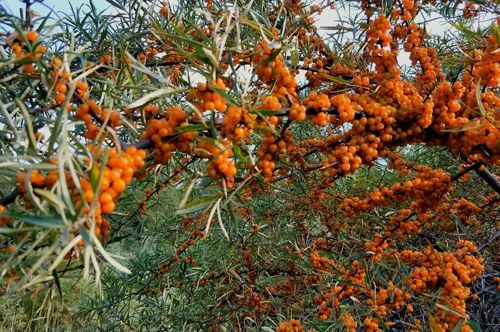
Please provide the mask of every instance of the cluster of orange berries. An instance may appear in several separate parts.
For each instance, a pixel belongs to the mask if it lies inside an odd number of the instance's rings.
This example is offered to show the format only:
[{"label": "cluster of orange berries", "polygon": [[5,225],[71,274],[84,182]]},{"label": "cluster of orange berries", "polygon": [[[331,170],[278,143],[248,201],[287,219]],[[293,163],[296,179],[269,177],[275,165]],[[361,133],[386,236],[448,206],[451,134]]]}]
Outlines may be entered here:
[{"label": "cluster of orange berries", "polygon": [[257,75],[261,81],[267,84],[273,84],[273,88],[272,93],[284,96],[287,94],[294,97],[297,95],[296,91],[297,83],[295,78],[286,65],[281,54],[278,54],[272,61],[270,58],[275,50],[269,46],[269,42],[263,41],[255,46],[255,53],[252,58],[252,61],[257,65],[256,67]]},{"label": "cluster of orange berries", "polygon": [[[30,173],[29,182],[33,187],[38,188],[47,186],[52,185],[52,177],[46,176],[40,173],[38,169],[33,169]],[[17,173],[17,179],[19,191],[22,193],[26,193],[25,179],[26,175],[25,171],[21,171]],[[57,172],[53,171],[56,175],[57,176]],[[57,182],[57,177],[56,179]]]},{"label": "cluster of orange berries", "polygon": [[410,52],[414,48],[420,45],[422,41],[423,31],[415,22],[405,25],[403,24],[397,24],[392,31],[392,35],[395,40],[401,40],[403,43],[403,51]]},{"label": "cluster of orange berries", "polygon": [[[483,77],[478,74],[473,76],[470,71],[466,71],[463,76],[461,85],[465,91],[461,101],[466,107],[460,108],[458,113],[451,116],[452,120],[451,128],[461,129],[451,133],[445,138],[453,151],[458,151],[469,154],[476,150],[481,153],[483,160],[487,160],[493,163],[498,162],[498,154],[500,147],[497,143],[500,136],[500,129],[494,124],[495,114],[496,110],[500,107],[500,97],[492,91],[487,90],[480,93],[481,104],[483,109],[480,112],[477,90],[482,85],[482,81],[488,79],[488,77]],[[485,146],[490,150],[489,155],[477,150],[476,146]],[[481,89],[485,90],[485,86]],[[475,73],[474,68],[472,73]]]},{"label": "cluster of orange berries", "polygon": [[31,31],[27,31],[25,37],[30,44],[28,48],[23,37],[18,35],[18,37],[11,47],[12,52],[16,58],[21,59],[27,59],[32,61],[23,65],[23,71],[28,74],[32,74],[36,72],[33,62],[40,59],[46,51],[48,49],[43,45],[38,45],[36,48],[32,49],[32,45],[35,44],[38,38],[38,32],[34,30],[29,30]]},{"label": "cluster of orange berries", "polygon": [[287,130],[284,133],[283,137],[279,139],[271,133],[266,133],[263,139],[262,144],[260,148],[257,152],[257,157],[260,159],[257,163],[258,168],[262,171],[262,175],[267,179],[271,179],[273,175],[273,171],[276,166],[276,161],[279,156],[288,152],[293,152],[295,149],[292,138],[292,132]]},{"label": "cluster of orange berries", "polygon": [[[225,99],[219,94],[215,91],[211,90],[207,83],[203,83],[199,82],[197,88],[190,91],[189,96],[192,100],[196,100],[195,106],[202,112],[212,110],[216,110],[220,112],[226,112],[227,103]],[[215,88],[222,90],[226,90],[226,85],[222,79],[218,78],[214,83]]]},{"label": "cluster of orange berries", "polygon": [[[146,154],[144,150],[138,149],[132,146],[128,146],[122,153],[118,153],[115,149],[110,149],[108,159],[107,165],[104,170],[103,176],[99,186],[100,192],[99,201],[101,204],[102,213],[110,213],[114,211],[116,206],[115,203],[121,193],[125,190],[127,185],[132,181],[134,174],[144,166]],[[87,200],[90,198],[90,192],[85,192]]]},{"label": "cluster of orange berries", "polygon": [[328,109],[331,105],[328,95],[324,94],[319,94],[315,91],[312,91],[305,99],[304,97],[303,103],[306,107],[323,112],[319,112],[312,117],[312,122],[317,125],[321,126],[325,126],[330,120],[328,113]]},{"label": "cluster of orange berries", "polygon": [[411,173],[411,169],[413,166],[413,164],[403,159],[399,153],[392,151],[385,150],[381,155],[383,157],[387,158],[389,161],[387,166],[394,170],[399,172],[402,176],[408,175]]},{"label": "cluster of orange berries", "polygon": [[294,120],[301,121],[306,119],[306,107],[298,103],[292,103],[291,108],[290,106],[290,111],[288,115],[290,120]]},{"label": "cluster of orange berries", "polygon": [[330,100],[331,105],[335,107],[338,115],[338,120],[334,121],[334,124],[340,125],[346,122],[351,121],[355,119],[355,112],[361,110],[361,106],[351,102],[351,99],[345,94],[338,94],[331,97]]},{"label": "cluster of orange berries", "polygon": [[388,72],[399,73],[396,67],[396,55],[394,51],[386,49],[393,40],[392,35],[387,31],[391,28],[391,24],[389,20],[385,15],[381,14],[378,18],[371,22],[366,34],[368,38],[367,48],[370,53],[370,57],[375,66],[375,69],[378,74],[383,74]]},{"label": "cluster of orange berries", "polygon": [[233,182],[232,178],[236,175],[237,170],[234,161],[230,160],[233,155],[232,150],[229,145],[229,142],[223,141],[220,145],[224,146],[224,149],[220,148],[214,144],[202,143],[203,142],[198,143],[196,148],[202,151],[206,154],[211,158],[211,162],[208,166],[208,173],[211,177],[216,178],[221,176],[226,178],[228,187],[231,187]]},{"label": "cluster of orange berries", "polygon": [[460,220],[464,225],[472,226],[476,226],[480,223],[477,218],[477,215],[482,212],[482,209],[472,202],[466,199],[462,198],[456,202],[452,204],[443,204],[439,206],[436,210],[436,214],[441,222],[443,229],[450,232],[456,230],[456,223],[454,217],[458,216]]},{"label": "cluster of orange berries", "polygon": [[[120,113],[106,108],[102,108],[93,100],[91,99],[86,102],[81,104],[76,111],[76,116],[84,122],[87,128],[86,137],[90,139],[94,139],[96,138],[100,128],[98,125],[94,124],[94,119],[103,124],[105,123],[112,128],[115,128],[121,125]],[[88,89],[88,85],[80,81],[80,85],[77,81],[77,91],[82,91],[82,93]]]},{"label": "cluster of orange berries", "polygon": [[346,173],[355,171],[361,166],[362,162],[362,158],[356,154],[357,150],[356,146],[342,145],[330,152],[330,154],[322,160],[322,166],[331,170],[332,175],[336,174],[339,171]]},{"label": "cluster of orange berries", "polygon": [[[299,27],[295,33],[297,37],[299,46],[304,49],[311,49],[315,50],[320,51],[324,50],[325,46],[324,42],[316,35],[309,32],[307,32],[311,30],[303,27]],[[303,60],[305,66],[302,68],[308,68],[308,63]]]},{"label": "cluster of orange berries", "polygon": [[[96,226],[94,230],[96,235],[105,237],[109,236],[109,223],[105,220],[103,220],[101,214],[113,212],[116,206],[115,203],[121,193],[131,181],[134,173],[144,166],[145,151],[136,149],[135,147],[128,147],[125,151],[120,154],[114,149],[109,149],[109,157],[107,165],[104,170],[103,176],[99,186],[100,193],[98,204],[94,211]],[[75,184],[70,172],[66,172],[65,176],[68,187],[71,191],[74,202],[78,204],[83,203],[90,204],[94,198],[94,191],[90,181],[86,178],[80,179],[81,192]],[[53,170],[44,175],[35,169],[31,171],[29,180],[31,185],[37,188],[50,187],[56,184],[59,179],[59,175],[57,171]],[[22,171],[17,174],[18,187],[21,193],[25,193],[26,172]],[[102,149],[93,148],[91,151],[97,154],[102,154]],[[88,206],[84,206],[82,212],[86,214],[89,210]],[[79,245],[83,245],[83,241]]]},{"label": "cluster of orange berries", "polygon": [[246,306],[250,307],[252,312],[247,312],[246,315],[250,317],[255,317],[254,312],[258,314],[264,314],[270,311],[270,305],[263,295],[260,294],[251,287],[246,287],[246,293],[241,301]]},{"label": "cluster of orange berries", "polygon": [[[411,129],[404,131],[398,126],[395,130],[397,109],[396,108],[377,102],[372,99],[357,95],[353,95],[351,99],[357,109],[362,109],[366,116],[362,116],[357,120],[352,121],[352,132],[356,134],[353,140],[353,144],[355,143],[359,146],[359,150],[365,154],[364,159],[370,161],[379,153],[376,151],[383,147],[383,142],[389,142],[396,139],[404,139],[411,133]],[[372,149],[377,152],[374,156]],[[363,143],[369,144],[367,146],[361,145]],[[369,158],[370,154],[372,158]]]},{"label": "cluster of orange berries", "polygon": [[352,84],[357,86],[359,87],[358,91],[363,92],[361,91],[369,89],[371,85],[370,78],[370,77],[369,77],[361,74],[357,75],[351,80]]},{"label": "cluster of orange berries", "polygon": [[366,273],[364,267],[355,259],[351,264],[351,269],[346,269],[342,266],[336,265],[334,270],[341,273],[342,280],[348,281],[346,284],[338,285],[330,289],[323,294],[315,296],[313,300],[314,304],[318,306],[318,320],[325,320],[329,318],[334,308],[339,308],[341,301],[342,301],[356,295],[356,294],[365,293],[365,289],[366,281],[365,283]]},{"label": "cluster of orange berries", "polygon": [[63,82],[60,82],[55,85],[56,94],[54,98],[55,103],[58,105],[62,104],[66,98],[66,94],[68,90],[67,84]]},{"label": "cluster of orange berries", "polygon": [[365,198],[353,197],[355,198],[347,198],[342,201],[340,208],[347,215],[355,215],[369,211],[377,206],[384,206],[390,204],[394,201],[402,202],[410,198],[417,200],[410,205],[417,209],[422,209],[438,205],[445,194],[449,192],[451,188],[451,183],[449,174],[443,171],[430,169],[424,166],[415,166],[418,172],[415,179],[406,181],[405,183],[397,183],[388,188],[376,189]]},{"label": "cluster of orange berries", "polygon": [[287,322],[281,322],[276,329],[276,332],[302,332],[306,331],[302,328],[301,322],[295,319],[293,319]]},{"label": "cluster of orange berries", "polygon": [[479,82],[483,85],[489,87],[498,87],[500,84],[500,56],[498,51],[498,41],[496,35],[492,33],[486,40],[487,45],[484,51],[479,50],[475,50],[475,61],[473,69],[472,74],[475,78],[477,82]]},{"label": "cluster of orange berries", "polygon": [[309,261],[317,270],[324,271],[330,271],[331,269],[336,267],[336,261],[332,259],[321,256],[318,252],[314,250],[310,253],[309,257]]},{"label": "cluster of orange berries", "polygon": [[444,79],[444,74],[441,68],[441,64],[437,57],[437,52],[434,48],[428,47],[413,47],[410,53],[410,59],[413,65],[420,64],[422,71],[416,74],[416,79],[421,90],[426,93],[432,90],[435,84],[436,79],[440,81]]},{"label": "cluster of orange berries", "polygon": [[380,322],[380,320],[379,319],[372,316],[369,316],[364,319],[363,324],[364,331],[369,332],[380,332],[382,331],[379,326]]},{"label": "cluster of orange berries", "polygon": [[[56,56],[51,63],[52,70],[50,74],[52,79],[54,80],[55,91],[54,102],[55,105],[61,105],[66,98],[66,94],[68,90],[68,85],[71,74],[69,71],[63,70],[61,69],[62,65],[62,60]],[[78,95],[83,99],[87,99],[86,88],[85,90],[85,94]],[[69,103],[67,106],[67,110],[70,111],[72,107]],[[78,81],[77,83],[77,87],[81,87],[82,82]],[[76,91],[77,93],[82,92],[77,89]]]},{"label": "cluster of orange berries", "polygon": [[273,95],[269,95],[267,96],[263,96],[261,99],[261,104],[260,109],[265,110],[271,110],[278,111],[282,109],[282,105],[280,101],[277,96]]},{"label": "cluster of orange berries", "polygon": [[230,105],[227,110],[224,116],[222,124],[221,131],[226,134],[228,138],[234,139],[236,142],[241,140],[249,135],[253,133],[253,129],[255,125],[257,117],[257,114],[250,114],[246,108]]},{"label": "cluster of orange berries", "polygon": [[189,234],[190,238],[181,243],[175,250],[175,254],[177,257],[183,253],[192,246],[195,245],[198,239],[202,239],[204,238],[206,234],[200,229],[196,228],[191,232]]},{"label": "cluster of orange berries", "polygon": [[372,242],[367,242],[365,243],[365,247],[366,251],[373,255],[372,258],[374,262],[377,262],[381,260],[384,250],[388,248],[390,244],[390,240],[386,239],[379,233],[375,234],[374,239]]},{"label": "cluster of orange berries", "polygon": [[373,298],[366,301],[366,304],[372,308],[379,316],[383,317],[387,316],[390,310],[398,310],[404,306],[407,301],[411,298],[411,292],[406,292],[402,289],[394,286],[393,282],[389,282],[387,288],[380,289],[378,292],[373,292]]},{"label": "cluster of orange berries", "polygon": [[340,316],[340,321],[342,324],[346,332],[355,332],[358,326],[358,322],[354,319],[353,315],[352,315],[346,311],[343,311],[341,315]]},{"label": "cluster of orange berries", "polygon": [[[464,128],[462,132],[452,132],[441,140],[442,141],[447,138],[446,142],[452,151],[457,152],[462,152],[473,155],[471,152],[477,153],[477,154],[481,159],[495,164],[500,161],[500,157],[498,153],[500,149],[498,142],[500,138],[500,129],[493,123],[487,120],[481,120],[479,119],[472,121],[464,117],[456,119],[465,124],[460,127]],[[487,154],[480,150],[476,150],[478,146],[483,146],[490,150]]]},{"label": "cluster of orange berries", "polygon": [[175,106],[167,108],[166,116],[159,119],[153,119],[149,121],[142,137],[142,139],[151,139],[154,145],[155,149],[153,153],[156,161],[163,164],[167,163],[170,159],[174,151],[178,150],[186,152],[191,150],[190,144],[196,135],[196,132],[184,132],[176,135],[176,130],[181,127],[187,119],[187,114],[185,114],[179,106]]},{"label": "cluster of orange berries", "polygon": [[394,7],[392,11],[392,16],[394,17],[398,17],[404,22],[410,22],[415,16],[418,8],[413,0],[405,0],[401,1],[401,6],[400,8]]},{"label": "cluster of orange berries", "polygon": [[390,20],[386,16],[382,14],[370,24],[370,26],[366,33],[366,34],[369,39],[369,43],[368,48],[371,49],[377,48],[377,43],[382,47],[388,47],[392,40],[392,36],[387,32],[391,27]]},{"label": "cluster of orange berries", "polygon": [[[441,306],[436,307],[437,324],[440,331],[445,331],[449,329],[453,329],[462,318],[467,316],[465,300],[470,296],[470,290],[465,285],[472,283],[483,272],[484,267],[482,258],[478,258],[473,254],[477,253],[477,248],[469,241],[460,240],[457,244],[457,250],[454,252],[439,252],[429,246],[422,252],[407,250],[399,252],[399,258],[408,263],[418,266],[411,274],[408,279],[412,291],[419,294],[443,285],[440,289],[438,302]],[[462,327],[461,331],[472,331],[471,327],[466,324]],[[454,311],[441,309],[444,306],[451,308]]]},{"label": "cluster of orange berries", "polygon": [[457,118],[456,115],[461,110],[461,106],[459,102],[464,94],[465,88],[461,82],[456,82],[452,85],[448,82],[441,82],[436,88],[432,95],[434,102],[434,109],[433,122],[431,127],[434,132],[438,132],[444,129],[451,127],[459,126],[464,123],[462,120]]},{"label": "cluster of orange berries", "polygon": [[[433,214],[429,211],[421,212],[418,214],[413,214],[411,210],[407,209],[402,209],[398,214],[390,219],[386,227],[386,233],[390,236],[394,236],[402,239],[409,235],[413,235],[418,234],[422,231],[422,225],[429,221]],[[414,215],[416,217],[412,219]]]},{"label": "cluster of orange berries", "polygon": [[472,219],[471,216],[475,215],[481,212],[481,208],[472,202],[464,198],[462,198],[455,203],[454,203],[452,207],[456,212],[460,219],[464,224],[475,224]]}]

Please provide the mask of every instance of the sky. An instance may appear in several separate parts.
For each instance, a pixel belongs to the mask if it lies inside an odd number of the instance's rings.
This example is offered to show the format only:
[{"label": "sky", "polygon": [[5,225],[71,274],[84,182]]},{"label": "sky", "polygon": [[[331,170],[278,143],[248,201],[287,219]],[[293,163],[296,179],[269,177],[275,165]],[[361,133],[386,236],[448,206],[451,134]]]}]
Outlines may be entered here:
[{"label": "sky", "polygon": [[[48,14],[51,8],[56,12],[71,13],[70,1],[74,9],[82,5],[88,5],[90,0],[42,0],[43,4],[38,3],[33,5],[33,9],[42,16]],[[349,13],[345,10],[339,8],[336,10],[332,10],[328,8],[324,10],[322,14],[316,17],[316,25],[319,29],[319,34],[325,36],[331,31],[321,28],[325,27],[339,25],[339,21],[353,15],[353,13]],[[434,19],[426,25],[428,30],[435,34],[444,33],[449,26],[444,19],[435,17],[430,17]],[[1,4],[6,6],[12,13],[19,13],[19,8],[23,8],[23,4],[18,0],[0,0]],[[93,0],[95,7],[100,11],[111,8],[109,4],[104,0]],[[405,66],[410,65],[410,63],[408,55],[401,52],[398,58],[399,65]],[[481,25],[482,21],[478,20],[477,24]],[[424,19],[420,16],[420,20]]]},{"label": "sky", "polygon": [[[70,1],[73,7],[78,7],[84,4],[88,4],[90,0],[70,0],[72,1],[64,0],[44,0],[43,5],[39,3],[33,5],[33,9],[38,13],[42,15],[47,14],[52,8],[55,12],[60,11],[66,13],[71,13]],[[0,3],[7,6],[13,13],[18,13],[20,8],[24,8],[24,4],[17,0],[0,0]],[[105,9],[110,5],[104,0],[94,0],[94,4],[97,9],[101,10]]]}]

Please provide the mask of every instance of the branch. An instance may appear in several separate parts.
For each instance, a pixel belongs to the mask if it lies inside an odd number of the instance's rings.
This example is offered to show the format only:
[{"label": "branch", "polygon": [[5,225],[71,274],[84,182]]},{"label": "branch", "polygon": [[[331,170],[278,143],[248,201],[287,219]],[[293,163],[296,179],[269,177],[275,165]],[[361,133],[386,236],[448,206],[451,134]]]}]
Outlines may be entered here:
[{"label": "branch", "polygon": [[15,199],[19,193],[19,189],[17,188],[16,188],[9,194],[4,197],[0,198],[0,205],[7,205],[15,201]]},{"label": "branch", "polygon": [[500,231],[498,231],[484,243],[478,247],[478,252],[482,253],[483,251],[500,237]]},{"label": "branch", "polygon": [[500,183],[496,175],[493,174],[485,168],[483,167],[484,168],[478,167],[480,168],[475,169],[476,173],[487,183],[498,193],[500,194]]},{"label": "branch", "polygon": [[456,181],[461,177],[471,171],[479,169],[483,164],[482,162],[477,162],[479,163],[475,163],[456,174],[451,177],[451,181]]}]

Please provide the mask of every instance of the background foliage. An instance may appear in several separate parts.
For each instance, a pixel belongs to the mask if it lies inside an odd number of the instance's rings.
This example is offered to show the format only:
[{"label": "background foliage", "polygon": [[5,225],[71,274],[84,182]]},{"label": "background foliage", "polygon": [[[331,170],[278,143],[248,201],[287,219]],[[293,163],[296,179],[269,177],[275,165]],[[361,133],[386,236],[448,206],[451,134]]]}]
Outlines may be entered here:
[{"label": "background foliage", "polygon": [[[0,324],[5,330],[191,330],[230,331],[234,330],[401,331],[497,331],[499,327],[498,284],[498,144],[499,4],[493,1],[327,1],[315,5],[305,1],[179,1],[170,4],[150,1],[107,0],[112,9],[100,13],[92,3],[41,18],[31,10],[44,1],[25,1],[24,13],[9,13],[0,3],[0,204],[1,283]],[[353,145],[349,133],[361,117],[385,121],[384,116],[355,106],[367,97],[385,110],[396,109],[399,132],[374,148],[375,158],[359,153],[360,163],[339,156],[340,147]],[[428,247],[438,256],[455,255],[462,240],[468,240],[480,251],[461,259],[481,264],[481,270],[456,268],[419,292],[411,288],[417,263],[401,258],[406,249],[418,256]],[[391,196],[387,204],[372,202],[368,210],[349,214],[347,198],[364,197],[381,188],[404,183],[430,171],[438,170],[423,189],[427,196]],[[389,32],[395,25],[408,28],[415,20],[422,35],[418,48],[436,51],[425,59],[412,60],[411,49],[404,51],[404,38],[384,47],[384,28],[368,34],[384,14],[391,20]],[[106,211],[102,184],[114,154],[137,161],[126,187],[113,198],[113,209]],[[415,89],[405,94],[433,102],[429,125],[423,126],[425,107],[399,105],[387,84],[401,81]],[[341,105],[318,106],[313,91],[328,98],[347,95],[353,116],[347,121],[339,121]],[[172,131],[162,140],[175,146],[158,147],[147,133],[153,119],[167,119]],[[414,230],[400,236],[390,231],[391,219],[405,214],[404,208],[413,213],[398,224],[430,217]],[[456,303],[447,281],[462,273],[471,275],[469,282],[454,287],[471,293]],[[332,6],[340,18],[321,31],[313,24],[320,12]],[[458,99],[457,122],[441,120],[453,101],[439,109],[439,100]],[[438,87],[459,82],[464,85],[464,95],[440,94]],[[285,153],[266,150],[266,136],[286,141]],[[201,101],[204,91],[212,91],[223,104],[220,111]],[[100,108],[89,121],[78,111],[93,99]],[[225,126],[231,106],[243,111],[245,117]],[[271,64],[287,69],[268,80],[262,72]],[[380,67],[384,48],[401,62]],[[425,29],[434,20],[445,21],[447,29],[438,33]],[[373,132],[380,138],[385,132],[368,129],[352,135],[367,139]],[[172,125],[175,105],[183,107],[180,122]],[[290,111],[303,104],[305,121]],[[439,175],[451,186],[439,194]],[[95,196],[85,202],[85,180]],[[338,134],[340,144],[320,145]],[[226,164],[209,173],[219,156]],[[298,86],[283,83],[287,72]],[[382,292],[389,292],[387,300],[375,305]],[[272,155],[272,167],[258,151]],[[149,151],[142,158],[131,146]],[[380,234],[394,241],[376,243]],[[409,165],[405,171],[393,165],[400,162]],[[409,19],[402,19],[405,9],[412,13]],[[261,57],[257,45],[270,53]],[[32,174],[42,174],[42,186]],[[402,300],[395,295],[398,289],[405,293]],[[464,198],[470,203],[454,206]],[[51,173],[55,183],[46,184]],[[430,206],[418,207],[419,200]]]}]

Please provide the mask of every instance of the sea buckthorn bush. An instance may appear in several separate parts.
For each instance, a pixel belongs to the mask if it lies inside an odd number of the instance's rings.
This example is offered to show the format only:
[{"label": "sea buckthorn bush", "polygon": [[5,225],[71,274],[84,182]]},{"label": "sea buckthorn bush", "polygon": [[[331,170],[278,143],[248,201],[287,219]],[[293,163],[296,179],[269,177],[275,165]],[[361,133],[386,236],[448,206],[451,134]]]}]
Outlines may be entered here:
[{"label": "sea buckthorn bush", "polygon": [[499,115],[500,55],[500,5],[494,1],[368,0],[141,1],[107,0],[105,5],[89,2],[68,12],[46,11],[49,1],[19,1],[20,12],[0,3],[0,305],[2,330],[48,330],[283,331],[499,331],[499,274],[498,270],[500,137]]}]

